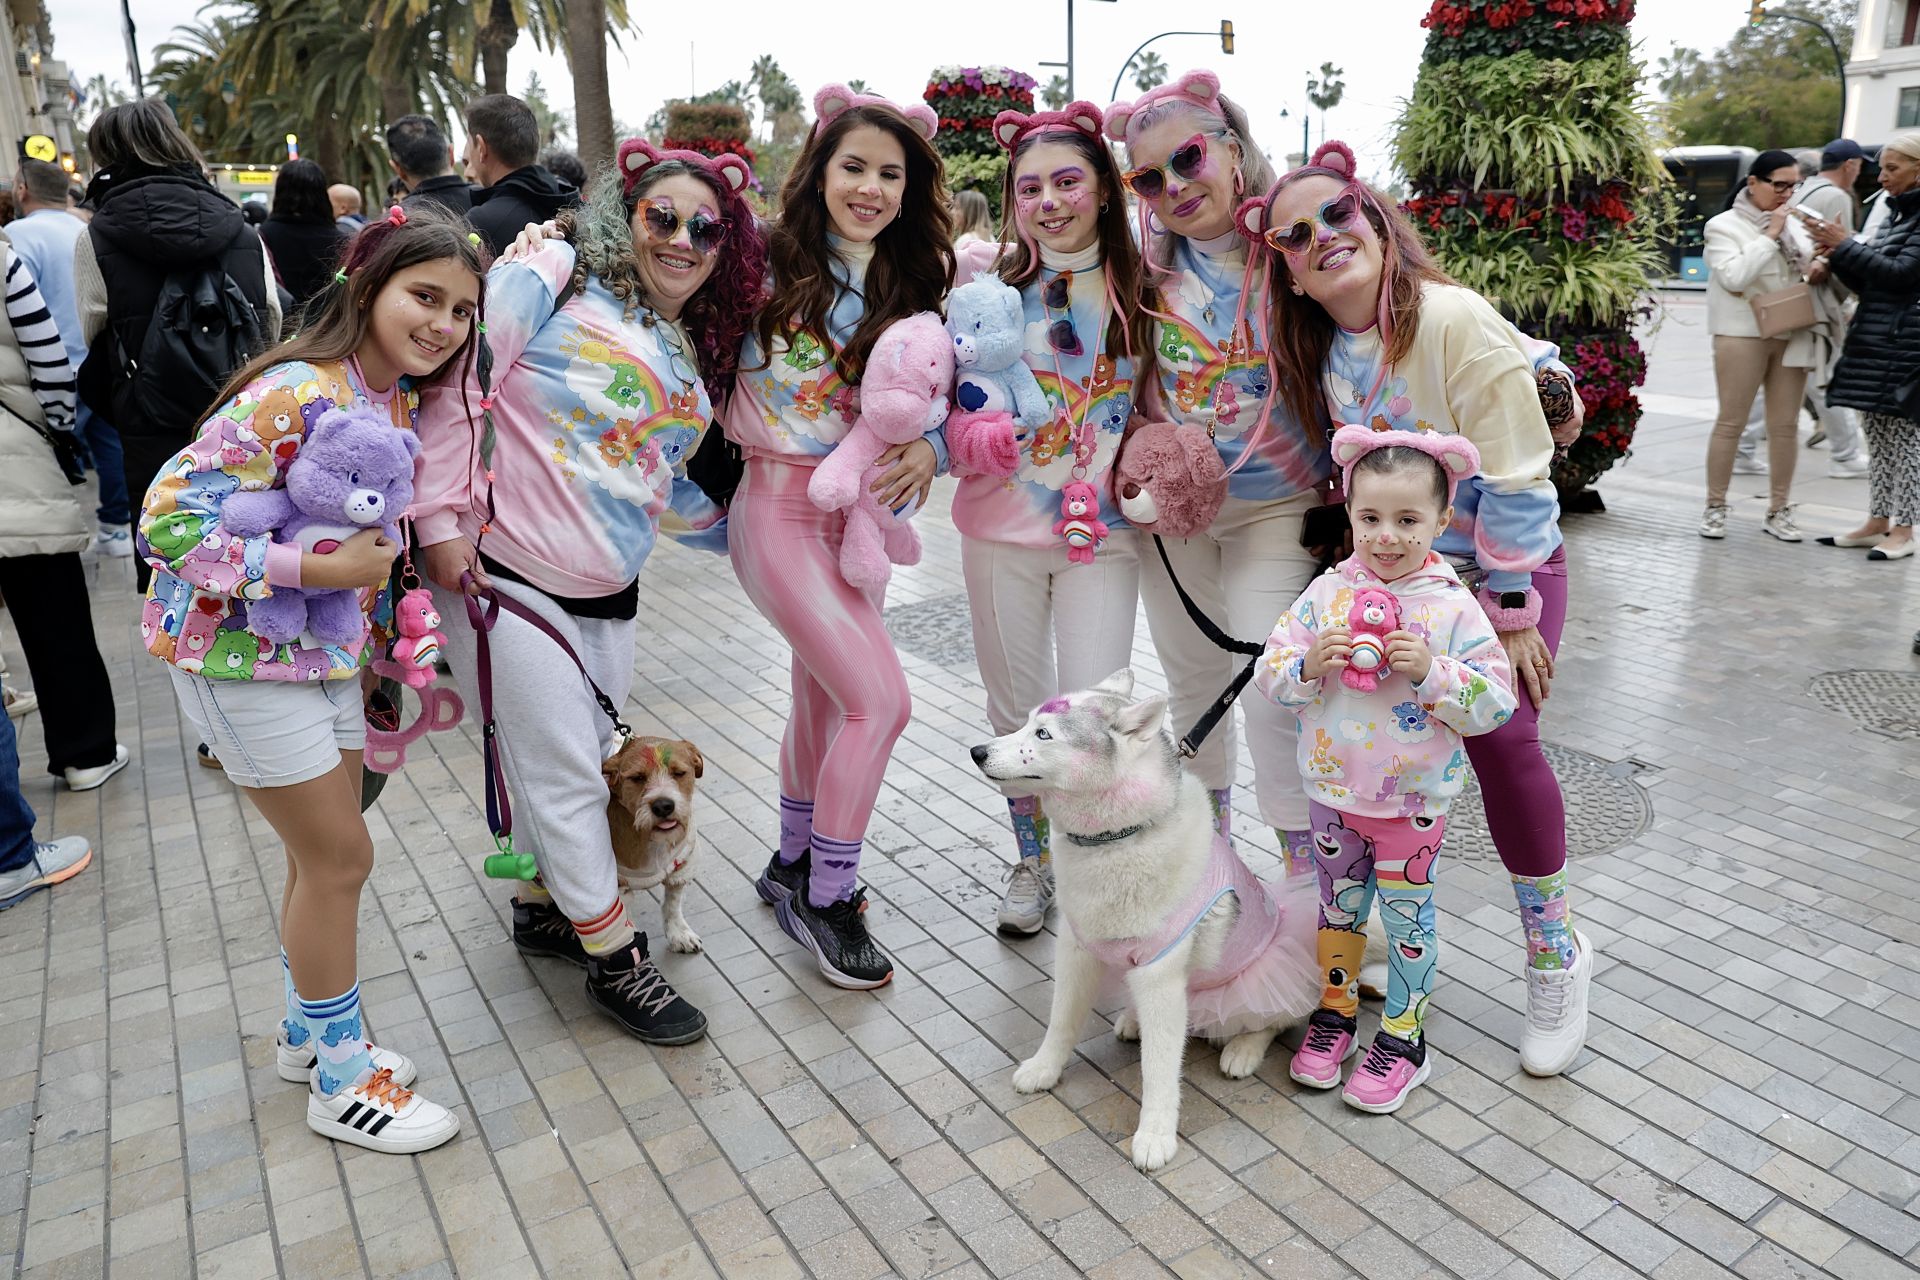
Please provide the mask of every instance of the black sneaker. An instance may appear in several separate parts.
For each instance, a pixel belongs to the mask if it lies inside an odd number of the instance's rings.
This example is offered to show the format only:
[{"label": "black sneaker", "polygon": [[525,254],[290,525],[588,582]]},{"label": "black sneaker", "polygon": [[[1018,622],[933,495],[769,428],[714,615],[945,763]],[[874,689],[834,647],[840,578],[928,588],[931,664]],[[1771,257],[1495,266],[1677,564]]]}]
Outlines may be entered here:
[{"label": "black sneaker", "polygon": [[857,990],[877,988],[890,982],[894,966],[871,939],[864,922],[865,890],[857,887],[850,898],[819,908],[813,907],[807,900],[803,881],[789,897],[776,905],[777,917],[784,931],[814,953],[820,972],[835,986]]},{"label": "black sneaker", "polygon": [[585,969],[588,963],[587,954],[571,921],[551,903],[526,904],[516,898],[512,903],[514,945],[522,954],[560,959]]},{"label": "black sneaker", "polygon": [[782,862],[777,850],[755,885],[763,902],[776,906],[792,896],[805,882],[810,870],[810,850],[803,852],[799,858],[791,863]]},{"label": "black sneaker", "polygon": [[586,999],[643,1042],[660,1045],[678,1045],[697,1040],[706,1034],[707,1017],[677,994],[650,958],[645,934],[637,934],[633,947],[604,957],[587,956]]}]

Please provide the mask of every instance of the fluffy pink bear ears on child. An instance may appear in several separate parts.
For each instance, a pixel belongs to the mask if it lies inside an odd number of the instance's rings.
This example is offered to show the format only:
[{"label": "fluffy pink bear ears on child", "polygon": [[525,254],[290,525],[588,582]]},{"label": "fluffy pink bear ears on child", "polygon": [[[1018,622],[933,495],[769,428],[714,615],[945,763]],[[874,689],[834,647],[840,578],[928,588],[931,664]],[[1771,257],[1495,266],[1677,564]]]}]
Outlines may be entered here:
[{"label": "fluffy pink bear ears on child", "polygon": [[823,131],[840,115],[851,108],[875,106],[888,108],[900,114],[929,142],[938,130],[938,116],[924,102],[905,107],[883,96],[858,93],[843,84],[830,84],[819,88],[813,99],[816,118],[816,130]]},{"label": "fluffy pink bear ears on child", "polygon": [[1396,446],[1410,448],[1426,454],[1440,463],[1447,476],[1450,496],[1456,483],[1479,472],[1480,458],[1474,445],[1463,436],[1433,431],[1382,430],[1358,424],[1340,427],[1333,437],[1331,452],[1335,464],[1342,468],[1344,486],[1350,490],[1353,467],[1361,457],[1378,449]]},{"label": "fluffy pink bear ears on child", "polygon": [[731,154],[711,158],[694,151],[656,148],[644,138],[632,138],[621,143],[617,152],[617,159],[622,178],[622,196],[629,196],[644,173],[655,164],[668,161],[678,161],[714,176],[728,192],[737,195],[748,187],[753,177],[751,168],[742,157]]},{"label": "fluffy pink bear ears on child", "polygon": [[1011,151],[1023,139],[1034,132],[1060,130],[1076,131],[1098,139],[1102,130],[1102,112],[1093,103],[1081,100],[1071,103],[1062,111],[1047,111],[1030,114],[1014,110],[1001,111],[995,118],[992,129],[993,136],[1005,150]]},{"label": "fluffy pink bear ears on child", "polygon": [[1168,99],[1175,99],[1217,114],[1220,110],[1220,80],[1214,73],[1204,70],[1194,70],[1186,73],[1171,83],[1155,88],[1132,102],[1117,102],[1107,108],[1103,118],[1108,138],[1125,143],[1127,126],[1133,117],[1152,104]]},{"label": "fluffy pink bear ears on child", "polygon": [[[1320,145],[1305,164],[1283,174],[1266,193],[1242,200],[1235,213],[1235,224],[1241,235],[1258,247],[1264,244],[1263,235],[1272,224],[1271,205],[1283,188],[1300,177],[1318,174],[1352,182],[1358,172],[1353,151],[1343,141],[1329,140]],[[1362,199],[1371,200],[1362,192]]]}]

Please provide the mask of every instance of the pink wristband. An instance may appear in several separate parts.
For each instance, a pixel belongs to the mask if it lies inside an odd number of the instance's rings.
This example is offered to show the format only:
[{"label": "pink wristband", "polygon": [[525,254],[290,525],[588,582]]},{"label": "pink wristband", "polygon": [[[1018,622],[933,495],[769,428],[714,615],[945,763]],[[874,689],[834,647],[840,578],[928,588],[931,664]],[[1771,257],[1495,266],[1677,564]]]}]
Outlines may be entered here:
[{"label": "pink wristband", "polygon": [[1477,597],[1489,619],[1498,632],[1511,632],[1525,630],[1537,625],[1541,614],[1541,598],[1537,590],[1529,587],[1526,592],[1526,603],[1518,608],[1505,608],[1500,605],[1498,595],[1483,587]]},{"label": "pink wristband", "polygon": [[264,560],[265,581],[271,586],[298,588],[302,586],[303,549],[296,544],[274,542],[269,544]]}]

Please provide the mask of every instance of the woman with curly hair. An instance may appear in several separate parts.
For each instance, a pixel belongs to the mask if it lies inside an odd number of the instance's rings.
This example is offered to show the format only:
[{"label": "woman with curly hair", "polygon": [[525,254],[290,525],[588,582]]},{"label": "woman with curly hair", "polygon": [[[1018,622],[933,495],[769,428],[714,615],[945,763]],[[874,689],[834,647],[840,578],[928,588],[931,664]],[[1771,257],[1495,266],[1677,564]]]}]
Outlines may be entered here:
[{"label": "woman with curly hair", "polygon": [[[484,330],[495,374],[485,398],[473,383],[439,392],[421,411],[415,524],[439,612],[449,619],[465,613],[459,594],[490,586],[540,615],[550,633],[504,611],[490,633],[493,705],[507,786],[523,821],[517,834],[540,870],[513,901],[513,942],[523,953],[556,957],[586,968],[588,1000],[644,1042],[680,1044],[704,1035],[706,1017],[675,993],[654,966],[622,903],[607,823],[602,761],[615,748],[614,735],[586,680],[552,638],[564,635],[592,680],[619,706],[632,685],[639,575],[659,531],[724,539],[721,510],[685,478],[684,467],[712,417],[708,388],[729,386],[766,271],[767,246],[740,194],[752,176],[742,159],[656,149],[638,138],[621,143],[615,166],[600,177],[586,206],[563,215],[559,237],[490,272]],[[474,635],[456,624],[446,628],[448,659],[470,705],[477,705]],[[476,406],[491,420],[494,444],[484,456]],[[669,935],[675,950],[696,950],[697,937]]]}]

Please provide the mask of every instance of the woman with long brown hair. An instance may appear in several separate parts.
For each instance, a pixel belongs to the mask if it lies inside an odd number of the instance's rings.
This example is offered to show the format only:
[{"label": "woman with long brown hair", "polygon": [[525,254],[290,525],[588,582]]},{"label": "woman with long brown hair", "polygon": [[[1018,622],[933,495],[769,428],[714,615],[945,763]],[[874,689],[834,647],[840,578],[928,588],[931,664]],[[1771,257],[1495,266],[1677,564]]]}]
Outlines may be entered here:
[{"label": "woman with long brown hair", "polygon": [[[864,837],[892,748],[911,714],[905,675],[881,616],[881,595],[849,587],[837,565],[846,514],[818,510],[807,496],[809,478],[857,418],[857,390],[874,341],[889,324],[919,312],[938,312],[954,272],[943,164],[929,143],[938,121],[924,104],[907,108],[831,85],[815,95],[815,124],[782,192],[782,213],[770,236],[771,294],[745,347],[721,424],[745,457],[745,474],[729,510],[729,551],[745,593],[791,644],[793,705],[780,752],[781,838],[758,887],[763,899],[778,906],[781,927],[814,952],[822,972],[837,985],[858,989],[886,984],[893,968],[864,929],[864,891],[854,886]],[[888,470],[873,487],[890,508],[922,501],[946,459],[939,429],[880,455]]]},{"label": "woman with long brown hair", "polygon": [[[996,734],[1012,733],[1041,702],[1092,684],[1130,661],[1138,599],[1138,539],[1113,505],[1110,471],[1134,407],[1136,371],[1151,357],[1155,325],[1143,296],[1143,267],[1131,233],[1120,173],[1101,134],[1102,112],[1091,103],[1075,102],[1058,112],[1001,112],[993,133],[1010,154],[1003,192],[1006,247],[984,244],[962,253],[962,285],[980,256],[996,267],[999,278],[1019,291],[1023,314],[1021,353],[1047,400],[1048,420],[1019,433],[1007,415],[948,423],[955,472],[962,475],[953,505],[989,722]],[[1040,931],[1053,896],[1048,823],[1035,797],[1008,797],[1018,854],[997,916],[1000,929],[1023,935]]]}]

